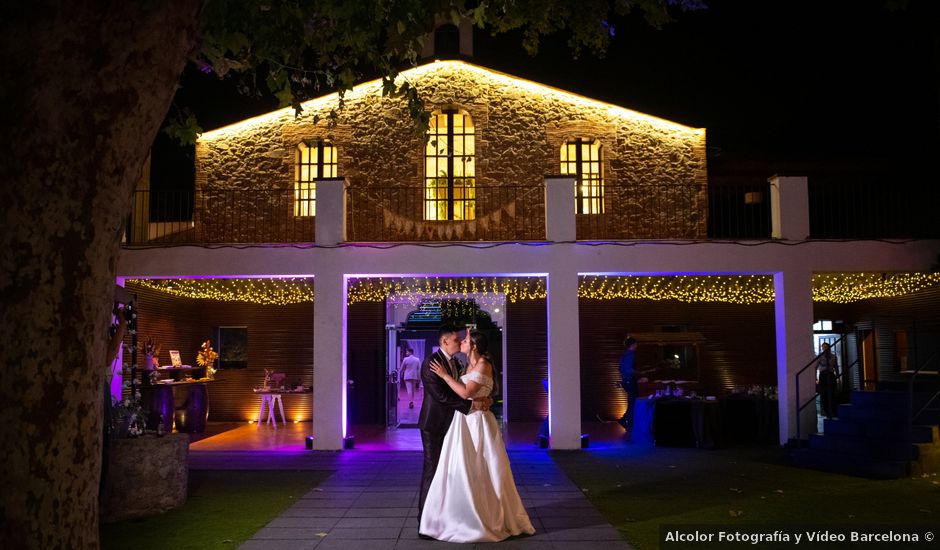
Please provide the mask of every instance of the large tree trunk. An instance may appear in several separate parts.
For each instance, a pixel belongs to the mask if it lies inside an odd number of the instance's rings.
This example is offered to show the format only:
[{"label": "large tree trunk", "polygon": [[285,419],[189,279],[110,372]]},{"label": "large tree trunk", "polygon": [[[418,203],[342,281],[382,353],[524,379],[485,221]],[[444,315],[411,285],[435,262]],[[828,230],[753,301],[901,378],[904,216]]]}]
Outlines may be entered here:
[{"label": "large tree trunk", "polygon": [[0,40],[2,44],[0,163],[0,304],[0,446],[2,481],[0,548],[98,548],[98,492],[101,462],[103,379],[106,373],[105,354],[122,221],[129,210],[131,196],[150,147],[169,106],[187,56],[195,44],[201,2],[186,0],[40,1],[4,2],[0,12]]}]

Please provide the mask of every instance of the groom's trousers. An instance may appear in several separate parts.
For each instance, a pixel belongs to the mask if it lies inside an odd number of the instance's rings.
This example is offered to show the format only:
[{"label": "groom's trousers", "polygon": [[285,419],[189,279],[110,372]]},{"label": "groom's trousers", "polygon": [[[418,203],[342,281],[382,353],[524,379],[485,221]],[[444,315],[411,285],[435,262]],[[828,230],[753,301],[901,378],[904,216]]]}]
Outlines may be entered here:
[{"label": "groom's trousers", "polygon": [[425,500],[438,465],[441,454],[446,432],[439,434],[433,434],[421,429],[421,435],[424,454],[422,476],[419,499],[419,524]]}]

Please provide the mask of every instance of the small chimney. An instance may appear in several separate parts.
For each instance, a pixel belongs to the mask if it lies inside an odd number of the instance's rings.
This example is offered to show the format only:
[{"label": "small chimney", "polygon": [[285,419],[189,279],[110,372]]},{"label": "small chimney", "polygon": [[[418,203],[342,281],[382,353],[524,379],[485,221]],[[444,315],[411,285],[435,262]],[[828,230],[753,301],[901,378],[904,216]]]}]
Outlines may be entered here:
[{"label": "small chimney", "polygon": [[441,60],[473,57],[473,24],[468,18],[461,18],[459,25],[455,25],[450,19],[438,17],[435,23],[435,28],[429,40],[425,43],[421,56],[426,59],[431,58]]}]

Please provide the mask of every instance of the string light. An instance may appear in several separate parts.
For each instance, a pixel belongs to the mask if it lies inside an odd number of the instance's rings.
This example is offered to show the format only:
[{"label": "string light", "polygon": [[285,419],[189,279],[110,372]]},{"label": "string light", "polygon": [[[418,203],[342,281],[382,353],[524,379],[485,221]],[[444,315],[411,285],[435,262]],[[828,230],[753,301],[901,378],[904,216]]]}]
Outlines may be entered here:
[{"label": "string light", "polygon": [[263,305],[287,305],[314,302],[314,289],[313,278],[250,278],[244,279],[216,278],[214,279],[144,279],[130,280],[126,282],[169,294],[187,298],[242,302]]},{"label": "string light", "polygon": [[836,274],[816,274],[813,278],[813,301],[843,303],[849,303],[862,300],[876,298],[889,298],[911,294],[940,284],[940,273],[840,273]]},{"label": "string light", "polygon": [[619,299],[640,299],[661,300],[672,299],[684,302],[723,302],[739,304],[751,304],[772,302],[774,298],[772,275],[722,276],[680,276],[582,276],[579,285],[579,298],[600,300]]},{"label": "string light", "polygon": [[[546,298],[545,280],[541,277],[411,277],[407,278],[356,278],[349,281],[347,305],[365,302],[385,302],[415,306],[425,300],[437,299],[452,304],[447,306],[469,312],[470,303],[491,310],[506,303]],[[721,302],[747,305],[774,302],[773,276],[769,275],[663,276],[591,276],[580,277],[578,298],[598,300],[625,299],[676,300],[689,303],[704,302]],[[314,301],[314,284],[312,278],[259,278],[237,279],[220,278],[216,279],[135,279],[129,283],[181,297],[271,305],[310,303]],[[849,303],[867,299],[899,297],[940,285],[940,273],[836,273],[813,275],[813,300],[819,302]]]},{"label": "string light", "polygon": [[494,304],[503,301],[499,295],[504,295],[507,302],[545,298],[547,294],[544,279],[540,277],[521,277],[517,278],[497,277],[414,277],[412,278],[359,278],[351,280],[348,287],[347,302],[350,305],[361,302],[383,302],[387,299],[414,305],[426,299],[435,298],[439,299],[474,300],[479,304]]}]

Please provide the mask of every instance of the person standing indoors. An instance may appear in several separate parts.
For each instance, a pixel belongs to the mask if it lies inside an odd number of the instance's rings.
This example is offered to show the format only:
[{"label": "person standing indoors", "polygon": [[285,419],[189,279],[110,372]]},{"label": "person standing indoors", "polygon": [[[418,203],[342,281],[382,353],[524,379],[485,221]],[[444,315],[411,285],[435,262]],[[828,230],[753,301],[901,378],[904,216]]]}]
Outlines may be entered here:
[{"label": "person standing indoors", "polygon": [[635,366],[635,352],[638,346],[637,340],[631,336],[627,336],[623,341],[624,351],[620,357],[619,370],[621,377],[621,385],[625,392],[627,397],[627,407],[623,415],[617,422],[625,429],[630,430],[633,424],[636,401],[639,393],[637,379],[637,372]]},{"label": "person standing indoors", "polygon": [[415,387],[417,386],[420,375],[420,362],[413,354],[413,350],[409,347],[405,347],[404,352],[404,357],[399,368],[399,376],[404,381],[409,399],[409,409],[414,409],[414,403]]},{"label": "person standing indoors", "polygon": [[817,393],[820,397],[822,411],[825,416],[829,418],[834,418],[837,406],[838,384],[838,365],[835,355],[831,352],[831,348],[830,344],[825,342],[821,344],[822,351],[816,362],[817,376]]}]

